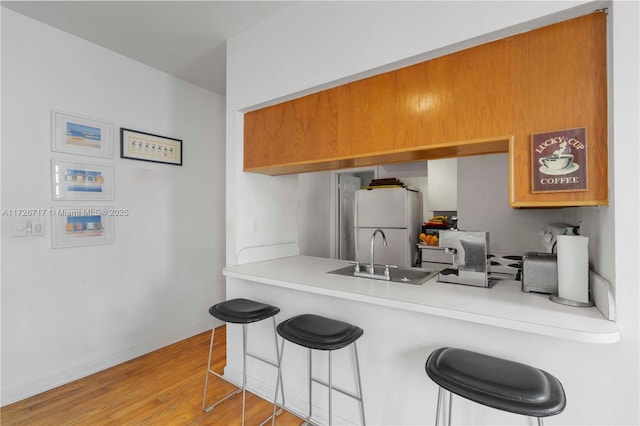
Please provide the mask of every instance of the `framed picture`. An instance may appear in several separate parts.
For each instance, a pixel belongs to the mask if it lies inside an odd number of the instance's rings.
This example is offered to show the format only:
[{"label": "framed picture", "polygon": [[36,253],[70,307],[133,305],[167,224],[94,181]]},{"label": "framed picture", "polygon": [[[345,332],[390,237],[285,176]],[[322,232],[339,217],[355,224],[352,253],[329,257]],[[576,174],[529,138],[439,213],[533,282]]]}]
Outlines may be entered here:
[{"label": "framed picture", "polygon": [[124,128],[120,128],[120,132],[121,158],[124,158],[177,165],[182,166],[182,140],[146,133]]},{"label": "framed picture", "polygon": [[52,244],[53,248],[61,248],[85,246],[105,244],[110,244],[114,242],[113,221],[113,217],[108,214],[108,209],[76,207],[61,207],[52,212]]},{"label": "framed picture", "polygon": [[109,122],[94,119],[71,114],[56,110],[52,110],[51,115],[51,147],[52,151],[91,156],[109,158],[113,158],[113,125]]},{"label": "framed picture", "polygon": [[113,185],[113,166],[109,164],[98,164],[72,161],[57,159],[51,159],[52,185],[52,200],[114,200]]},{"label": "framed picture", "polygon": [[587,191],[587,140],[586,127],[532,134],[532,193],[547,192]]}]

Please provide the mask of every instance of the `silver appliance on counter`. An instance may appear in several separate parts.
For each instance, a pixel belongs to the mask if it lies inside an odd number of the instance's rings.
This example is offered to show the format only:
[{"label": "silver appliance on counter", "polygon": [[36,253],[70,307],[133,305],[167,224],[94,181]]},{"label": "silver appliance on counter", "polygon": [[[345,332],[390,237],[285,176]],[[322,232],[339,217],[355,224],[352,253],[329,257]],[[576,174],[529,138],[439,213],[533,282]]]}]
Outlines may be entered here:
[{"label": "silver appliance on counter", "polygon": [[418,244],[418,248],[421,254],[420,258],[423,268],[429,268],[434,267],[442,269],[448,266],[452,265],[453,260],[452,255],[444,252],[444,248],[439,246],[430,246],[422,244]]},{"label": "silver appliance on counter", "polygon": [[554,253],[540,253],[530,252],[525,255],[523,259],[522,288],[523,292],[535,292],[549,294],[558,294],[558,274],[557,255]]},{"label": "silver appliance on counter", "polygon": [[444,247],[445,251],[452,255],[453,263],[452,267],[442,270],[439,274],[438,281],[442,282],[467,285],[481,287],[489,287],[494,283],[489,280],[490,267],[489,254],[489,233],[485,231],[472,231],[450,230],[448,231],[441,231],[439,241],[440,247]]},{"label": "silver appliance on counter", "polygon": [[575,226],[562,223],[552,223],[545,225],[544,230],[540,232],[541,241],[547,253],[556,253],[557,237],[560,235],[579,235],[579,225]]},{"label": "silver appliance on counter", "polygon": [[383,231],[387,244],[383,245],[380,237],[375,242],[375,263],[385,265],[396,265],[402,267],[410,267],[415,266],[417,247],[422,221],[422,199],[421,192],[401,187],[358,190],[355,194],[355,208],[356,260],[363,264],[370,264],[370,247],[373,234],[378,228]]}]

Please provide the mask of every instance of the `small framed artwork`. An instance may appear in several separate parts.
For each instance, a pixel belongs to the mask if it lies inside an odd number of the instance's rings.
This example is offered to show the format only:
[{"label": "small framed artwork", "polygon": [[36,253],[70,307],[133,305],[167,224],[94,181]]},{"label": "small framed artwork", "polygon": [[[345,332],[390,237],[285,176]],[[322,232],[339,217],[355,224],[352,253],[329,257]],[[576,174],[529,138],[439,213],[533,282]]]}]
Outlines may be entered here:
[{"label": "small framed artwork", "polygon": [[132,159],[177,165],[182,166],[182,140],[152,134],[124,128],[120,128],[120,132],[121,158],[125,158]]},{"label": "small framed artwork", "polygon": [[532,134],[532,152],[531,163],[533,193],[548,192],[587,191],[587,135],[585,127]]},{"label": "small framed artwork", "polygon": [[109,164],[103,164],[79,162],[57,159],[51,159],[52,183],[52,200],[114,200],[113,183],[113,166]]},{"label": "small framed artwork", "polygon": [[114,242],[113,221],[113,217],[107,214],[108,209],[101,209],[77,207],[66,207],[62,208],[56,208],[55,215],[52,216],[52,244],[53,248],[63,248],[106,244],[110,244]]},{"label": "small framed artwork", "polygon": [[51,151],[107,158],[113,158],[113,123],[71,114],[56,110],[52,110],[51,115]]}]

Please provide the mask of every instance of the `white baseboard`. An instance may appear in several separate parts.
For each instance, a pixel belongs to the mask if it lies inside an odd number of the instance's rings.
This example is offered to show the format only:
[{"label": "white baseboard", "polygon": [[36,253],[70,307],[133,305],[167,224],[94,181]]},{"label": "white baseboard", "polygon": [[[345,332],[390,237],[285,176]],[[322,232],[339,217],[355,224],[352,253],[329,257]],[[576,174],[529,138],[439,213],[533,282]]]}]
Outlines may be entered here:
[{"label": "white baseboard", "polygon": [[[86,364],[68,370],[62,371],[10,389],[2,389],[0,396],[0,406],[10,404],[82,378],[133,359],[211,329],[212,321],[208,320],[171,333],[162,337],[119,352],[108,355],[100,359],[93,360]],[[216,322],[216,326],[221,325]]]}]

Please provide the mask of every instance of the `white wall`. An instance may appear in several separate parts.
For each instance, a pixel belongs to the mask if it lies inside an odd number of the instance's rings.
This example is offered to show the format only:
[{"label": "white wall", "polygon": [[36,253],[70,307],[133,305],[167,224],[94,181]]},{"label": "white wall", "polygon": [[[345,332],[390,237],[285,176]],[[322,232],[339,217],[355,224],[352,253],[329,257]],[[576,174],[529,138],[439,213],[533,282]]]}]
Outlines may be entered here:
[{"label": "white wall", "polygon": [[508,154],[496,154],[462,158],[458,159],[458,212],[460,229],[489,231],[491,251],[495,253],[523,255],[527,252],[545,252],[539,236],[545,224],[561,222],[568,220],[566,211],[572,209],[513,209],[509,207],[508,192]]},{"label": "white wall", "polygon": [[[73,203],[51,201],[50,158],[114,164],[115,201],[89,204],[130,209],[130,216],[115,219],[115,243],[83,248],[52,249],[49,216],[44,237],[12,238],[13,217],[2,217],[2,405],[89,374],[206,330],[211,325],[208,306],[225,298],[221,271],[224,263],[224,97],[202,89],[6,9],[2,9],[2,208],[46,208]],[[114,126],[114,157],[111,161],[50,152],[50,109],[59,109],[113,122]],[[182,139],[184,150],[183,167],[119,159],[119,127],[125,127]]]},{"label": "white wall", "polygon": [[428,183],[426,192],[427,204],[432,211],[458,211],[458,197],[459,193],[458,188],[458,159],[453,158],[451,159],[445,159],[433,160],[428,162]]},{"label": "white wall", "polygon": [[[487,334],[485,350],[500,346],[502,355],[536,364],[540,351],[545,354],[542,361],[561,377],[568,392],[569,404],[566,411],[549,422],[563,424],[640,424],[638,372],[638,240],[637,236],[638,198],[638,157],[624,152],[637,154],[638,76],[638,3],[513,1],[503,2],[299,2],[229,41],[228,48],[227,134],[227,264],[235,264],[238,250],[253,244],[247,229],[250,218],[257,215],[268,219],[268,229],[259,240],[261,244],[276,244],[283,240],[298,241],[297,229],[289,225],[297,216],[296,176],[273,178],[242,173],[242,112],[403,65],[441,55],[450,51],[576,16],[608,6],[614,23],[611,110],[611,141],[615,164],[612,179],[615,207],[603,208],[604,213],[589,226],[591,240],[615,249],[601,252],[602,258],[594,261],[603,275],[616,283],[618,294],[619,323],[623,333],[621,343],[604,347],[563,341],[551,338],[536,339],[535,350],[523,352],[521,344],[528,336],[495,331]],[[368,387],[364,394],[373,401],[383,401],[393,389]],[[449,334],[446,343],[463,346],[474,330],[470,327],[469,333]],[[474,420],[464,413],[459,422],[472,424]],[[631,236],[622,228],[633,220]],[[295,302],[281,299],[282,304]],[[486,424],[495,419],[489,415]],[[606,232],[613,227],[616,234]],[[364,376],[376,373],[363,371]]]},{"label": "white wall", "polygon": [[333,215],[331,199],[331,172],[318,172],[316,173],[307,173],[298,175],[299,196],[298,213],[298,233],[300,237],[298,243],[301,254],[320,257],[330,257],[331,247],[331,223],[330,219]]}]

